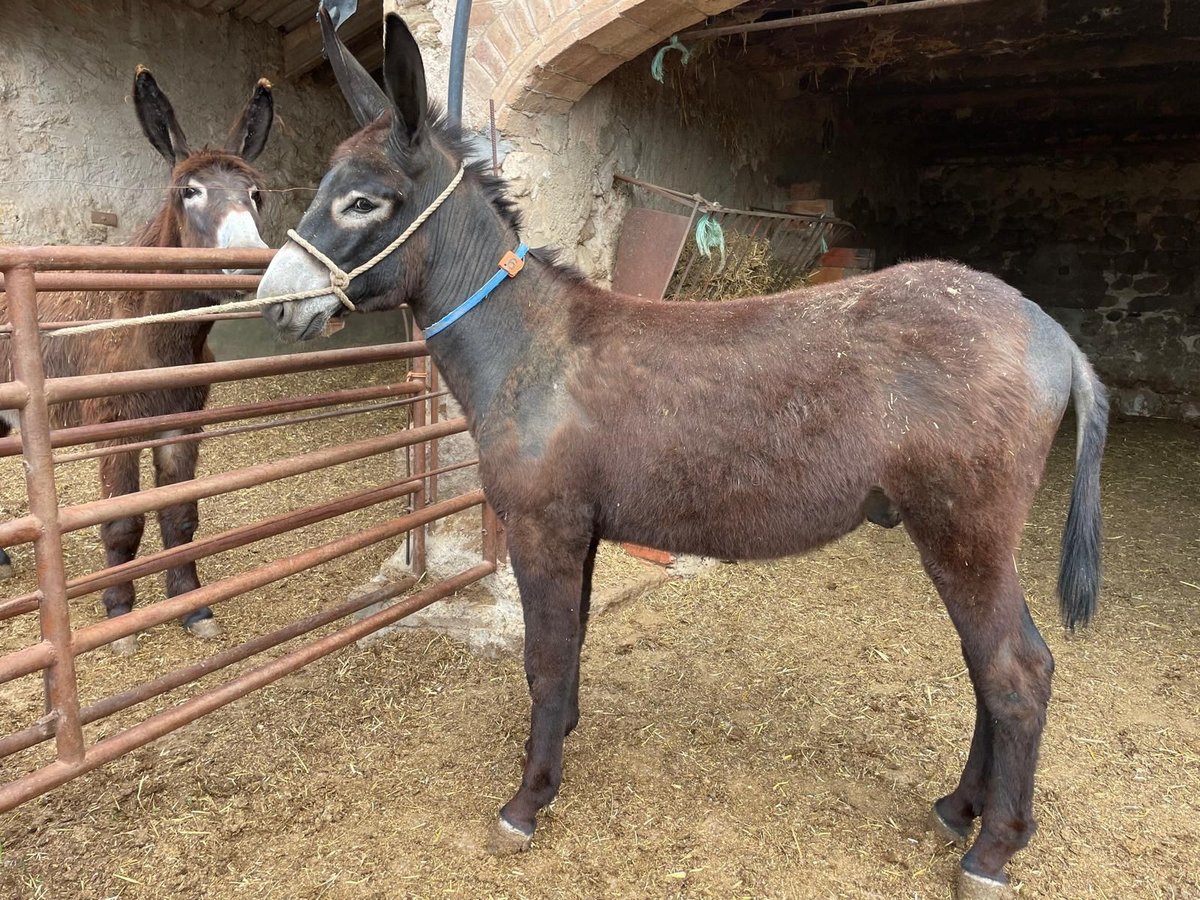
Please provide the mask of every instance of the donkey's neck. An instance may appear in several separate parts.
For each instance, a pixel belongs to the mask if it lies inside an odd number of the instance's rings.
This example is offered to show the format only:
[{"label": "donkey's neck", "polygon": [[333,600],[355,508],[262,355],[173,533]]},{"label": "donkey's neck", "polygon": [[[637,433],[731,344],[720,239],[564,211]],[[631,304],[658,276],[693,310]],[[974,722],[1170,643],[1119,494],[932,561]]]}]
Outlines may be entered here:
[{"label": "donkey's neck", "polygon": [[[567,314],[564,281],[552,265],[530,254],[516,278],[505,278],[485,300],[453,324],[428,340],[429,352],[464,411],[473,434],[480,439],[479,430],[500,391],[518,367],[526,368],[533,346],[548,332],[560,333]],[[456,204],[439,224],[438,246],[468,246],[452,258],[437,259],[426,276],[418,320],[425,327],[447,314],[493,276],[504,253],[515,249],[520,238],[489,206],[487,217],[480,215],[477,205],[472,217],[470,204]]]}]

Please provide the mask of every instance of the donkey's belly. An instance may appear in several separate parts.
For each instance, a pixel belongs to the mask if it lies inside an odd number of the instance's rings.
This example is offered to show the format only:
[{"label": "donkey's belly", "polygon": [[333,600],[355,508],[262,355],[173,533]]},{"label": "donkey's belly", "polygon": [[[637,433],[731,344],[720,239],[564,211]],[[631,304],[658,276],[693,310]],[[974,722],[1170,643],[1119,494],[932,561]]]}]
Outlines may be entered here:
[{"label": "donkey's belly", "polygon": [[771,558],[809,551],[842,537],[863,522],[866,491],[819,497],[782,488],[723,491],[715,485],[701,495],[667,491],[634,497],[620,497],[603,506],[601,528],[604,538],[626,540],[676,552],[740,559]]}]

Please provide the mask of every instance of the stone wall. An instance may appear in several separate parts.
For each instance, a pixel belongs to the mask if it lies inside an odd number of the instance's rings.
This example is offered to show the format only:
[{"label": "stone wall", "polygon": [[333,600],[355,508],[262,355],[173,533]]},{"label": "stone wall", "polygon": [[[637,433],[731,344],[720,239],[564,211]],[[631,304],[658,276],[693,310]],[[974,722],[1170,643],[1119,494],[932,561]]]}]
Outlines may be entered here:
[{"label": "stone wall", "polygon": [[680,213],[686,207],[656,203],[644,191],[613,182],[614,171],[734,207],[763,206],[781,208],[787,199],[784,173],[791,163],[779,148],[815,135],[824,114],[821,103],[800,99],[781,107],[756,75],[736,71],[736,63],[718,58],[699,58],[681,70],[677,54],[667,56],[665,84],[651,79],[651,53],[646,53],[607,76],[563,115],[512,115],[506,136],[516,148],[506,156],[502,171],[510,179],[525,216],[528,239],[565,246],[569,257],[592,279],[604,283],[610,278],[620,225],[630,203],[656,206]]},{"label": "stone wall", "polygon": [[[6,4],[0,46],[0,107],[4,112],[4,127],[0,131],[0,243],[120,243],[157,208],[168,167],[140,131],[130,97],[135,65],[148,65],[172,103],[191,145],[220,144],[260,76],[272,80],[278,117],[268,147],[257,163],[273,187],[314,186],[335,143],[353,130],[353,120],[335,86],[305,77],[289,83],[282,78],[282,41],[278,31],[229,16],[196,11],[180,0],[97,0],[87,3],[54,1],[45,3]],[[312,194],[300,192],[268,195],[266,240],[276,246],[305,207]],[[120,222],[115,228],[91,224],[92,211],[115,212]]]},{"label": "stone wall", "polygon": [[904,239],[903,254],[909,257],[936,256],[955,258],[987,270],[1013,284],[1059,319],[1087,352],[1124,413],[1200,419],[1200,240],[1200,163],[1164,161],[1118,162],[1092,158],[940,165],[920,172],[918,204]]}]

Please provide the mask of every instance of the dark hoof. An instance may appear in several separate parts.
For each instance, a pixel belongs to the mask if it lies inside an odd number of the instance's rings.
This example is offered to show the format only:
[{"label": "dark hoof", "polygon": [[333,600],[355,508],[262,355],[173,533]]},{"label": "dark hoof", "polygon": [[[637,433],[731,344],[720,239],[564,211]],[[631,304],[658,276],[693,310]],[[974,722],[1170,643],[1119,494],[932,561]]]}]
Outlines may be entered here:
[{"label": "dark hoof", "polygon": [[930,812],[927,825],[928,828],[938,840],[964,847],[969,839],[971,830],[969,826],[958,828],[947,822],[939,812],[935,803]]},{"label": "dark hoof", "polygon": [[1015,900],[1017,895],[1007,883],[972,873],[961,868],[956,895],[956,900]]},{"label": "dark hoof", "polygon": [[209,640],[220,638],[223,634],[223,629],[219,623],[215,618],[209,617],[196,620],[184,626],[187,631],[194,636],[202,639]]},{"label": "dark hoof", "polygon": [[112,653],[119,656],[130,656],[136,653],[138,646],[138,639],[136,634],[132,634],[118,639],[114,641],[109,645]]},{"label": "dark hoof", "polygon": [[533,832],[526,833],[516,826],[511,824],[502,816],[498,816],[490,830],[488,844],[488,853],[499,856],[512,855],[530,850]]}]

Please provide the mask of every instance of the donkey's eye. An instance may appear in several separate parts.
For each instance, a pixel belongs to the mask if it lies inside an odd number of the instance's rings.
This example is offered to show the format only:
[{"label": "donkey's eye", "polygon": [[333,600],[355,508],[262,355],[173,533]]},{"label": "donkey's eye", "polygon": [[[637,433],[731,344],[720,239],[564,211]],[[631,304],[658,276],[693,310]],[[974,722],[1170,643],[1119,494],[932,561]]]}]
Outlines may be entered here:
[{"label": "donkey's eye", "polygon": [[200,189],[193,186],[188,186],[182,189],[182,197],[185,199],[192,199],[200,195]]},{"label": "donkey's eye", "polygon": [[257,208],[261,209],[263,201],[263,199],[261,191],[257,189],[252,189],[250,192],[250,198]]},{"label": "donkey's eye", "polygon": [[368,213],[377,208],[377,204],[364,197],[359,197],[351,204],[350,209],[356,212],[363,213]]}]

